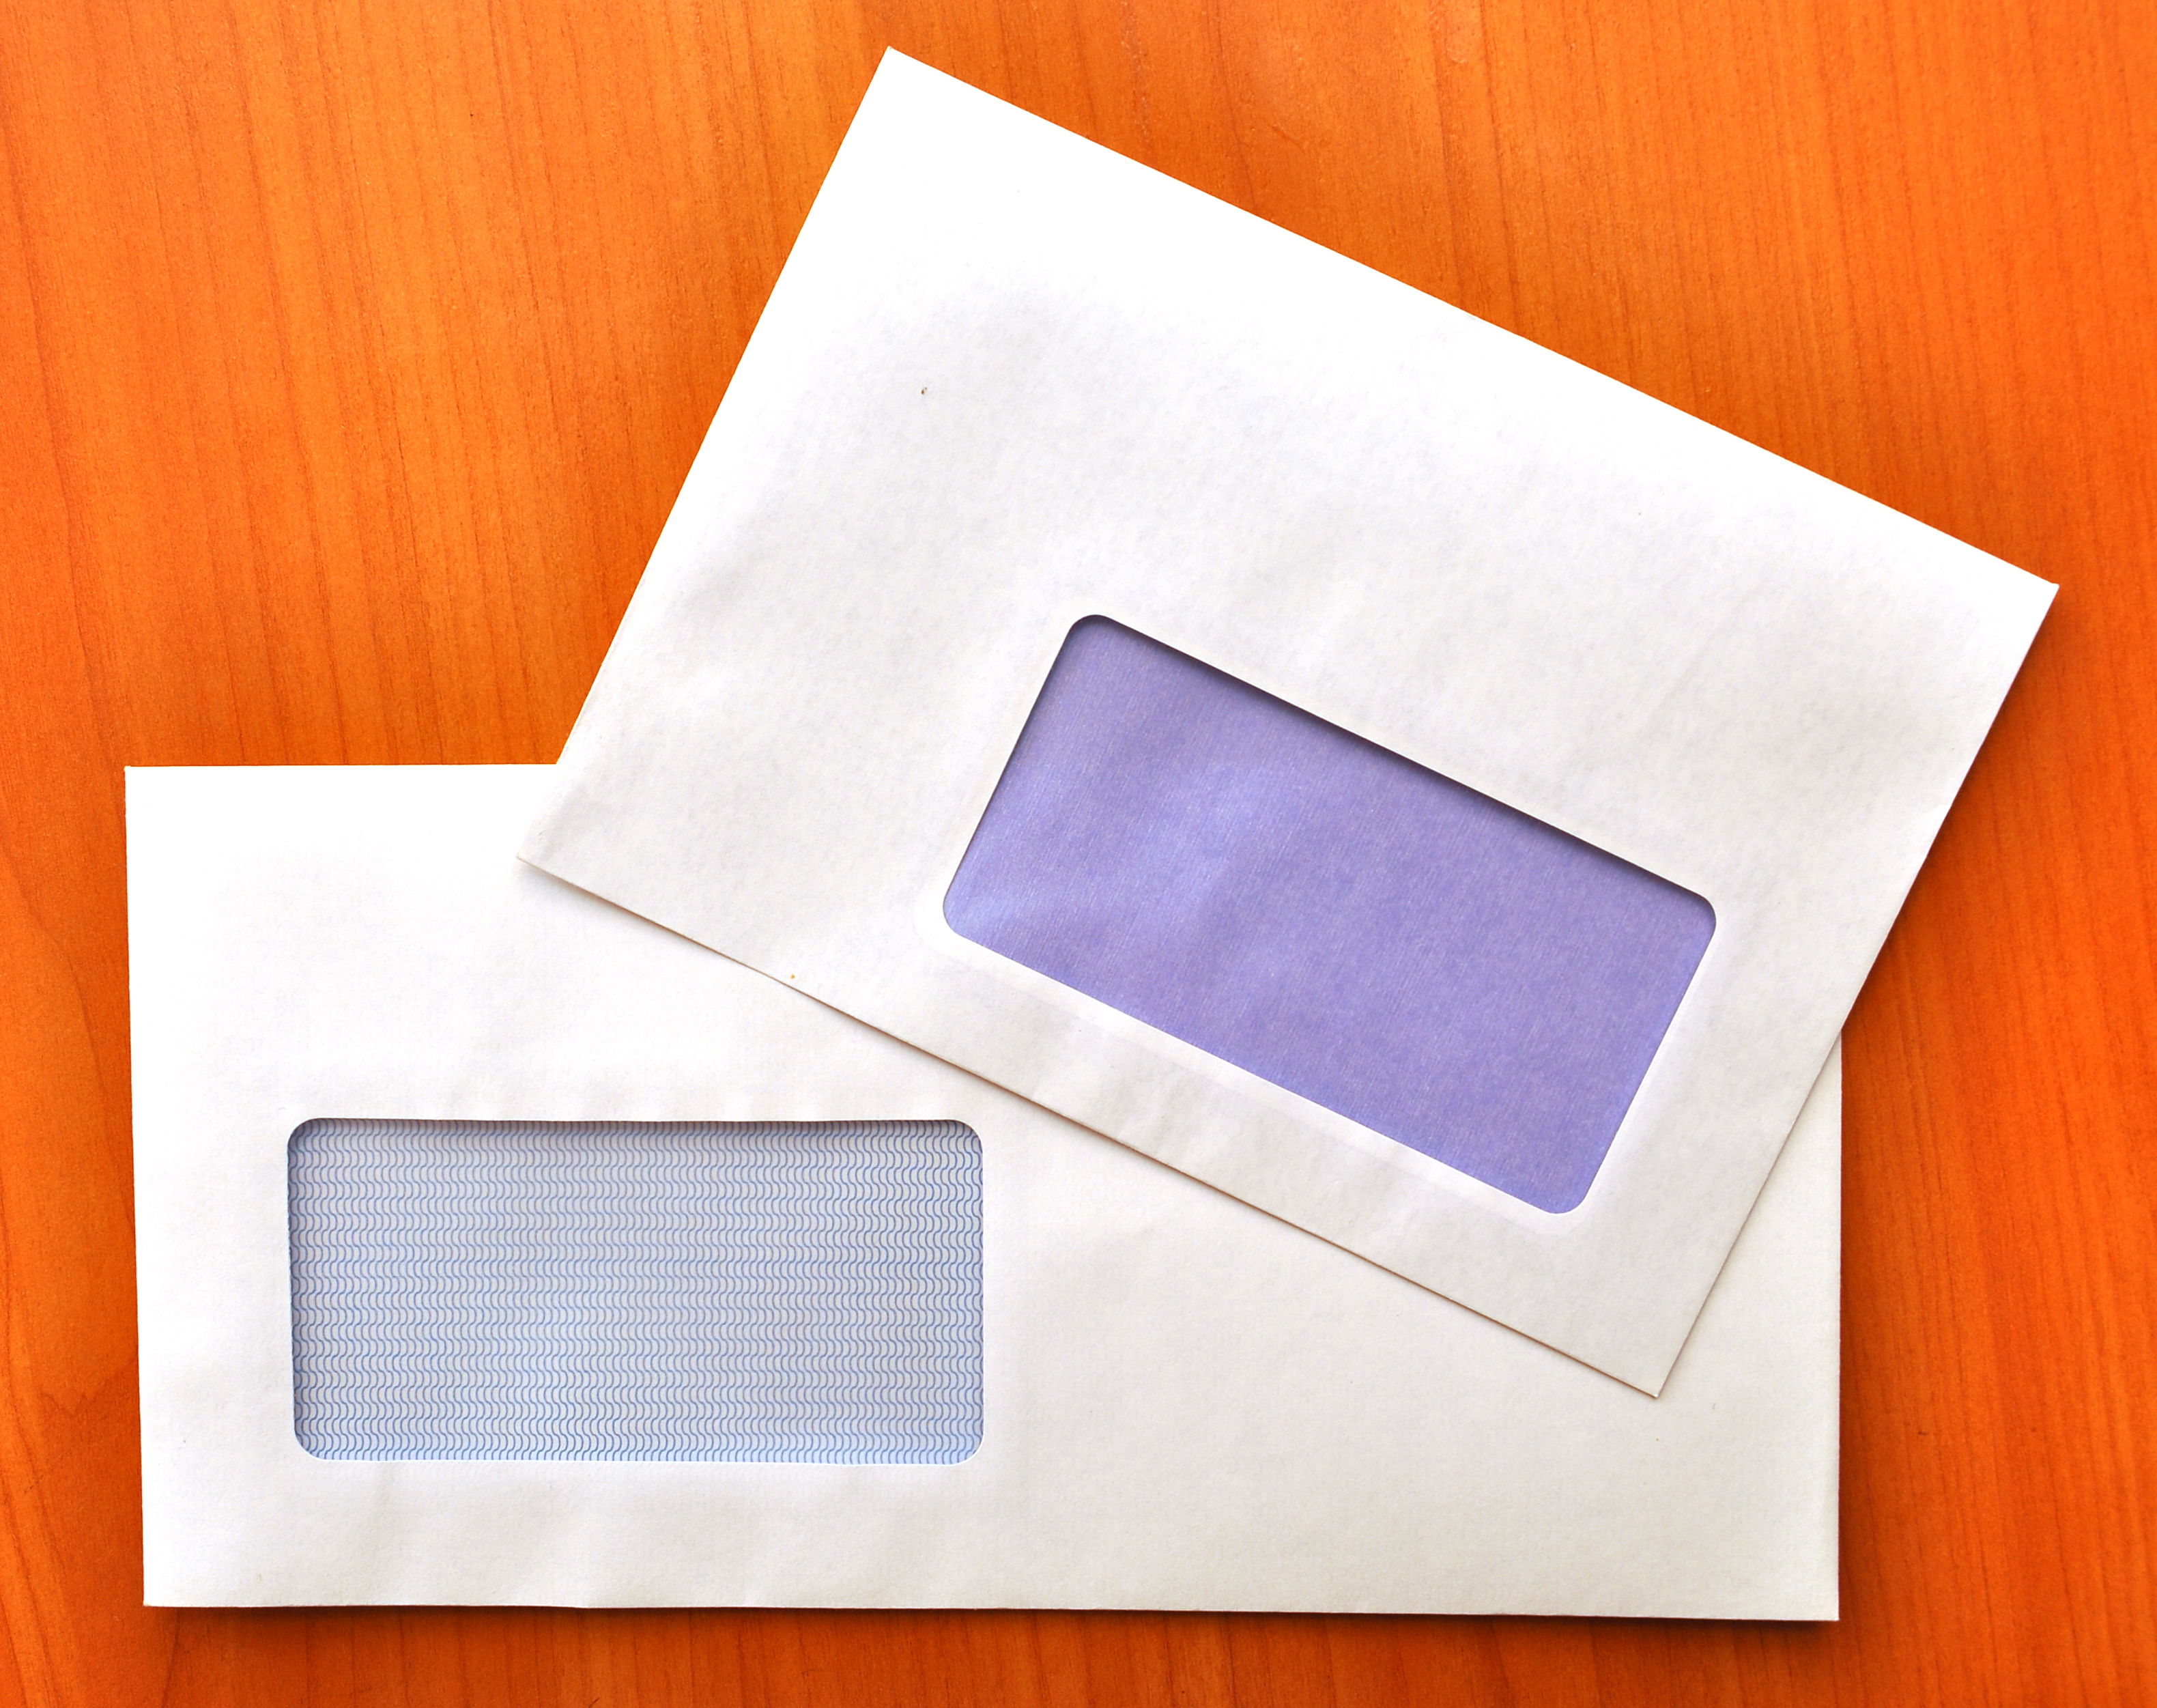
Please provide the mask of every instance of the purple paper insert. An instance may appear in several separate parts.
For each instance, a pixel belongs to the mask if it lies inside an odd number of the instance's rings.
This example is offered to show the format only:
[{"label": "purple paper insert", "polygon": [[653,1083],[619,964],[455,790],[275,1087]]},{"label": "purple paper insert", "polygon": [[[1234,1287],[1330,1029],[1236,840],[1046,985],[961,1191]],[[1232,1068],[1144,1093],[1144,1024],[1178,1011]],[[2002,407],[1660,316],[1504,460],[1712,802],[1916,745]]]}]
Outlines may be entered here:
[{"label": "purple paper insert", "polygon": [[1570,1211],[1585,1196],[1714,932],[1713,910],[1704,898],[1101,616],[1071,630],[945,898],[945,916],[956,934],[1547,1212]]}]

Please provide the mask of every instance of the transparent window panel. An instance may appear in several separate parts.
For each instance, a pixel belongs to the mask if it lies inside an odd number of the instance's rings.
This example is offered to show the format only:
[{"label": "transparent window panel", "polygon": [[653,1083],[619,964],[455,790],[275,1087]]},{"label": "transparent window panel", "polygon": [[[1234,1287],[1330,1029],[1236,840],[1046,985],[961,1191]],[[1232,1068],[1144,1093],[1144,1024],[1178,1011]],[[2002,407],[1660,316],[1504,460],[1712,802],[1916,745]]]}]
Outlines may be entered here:
[{"label": "transparent window panel", "polygon": [[972,1129],[955,1122],[749,1124],[316,1119],[296,1129],[289,1143],[289,1187],[295,1428],[302,1447],[326,1458],[510,1458],[950,1464],[970,1456],[981,1432],[981,1150]]},{"label": "transparent window panel", "polygon": [[1586,1195],[1709,943],[1715,917],[1703,898],[1102,617],[1072,629],[945,898],[945,917],[956,934],[1548,1212],[1571,1210]]}]

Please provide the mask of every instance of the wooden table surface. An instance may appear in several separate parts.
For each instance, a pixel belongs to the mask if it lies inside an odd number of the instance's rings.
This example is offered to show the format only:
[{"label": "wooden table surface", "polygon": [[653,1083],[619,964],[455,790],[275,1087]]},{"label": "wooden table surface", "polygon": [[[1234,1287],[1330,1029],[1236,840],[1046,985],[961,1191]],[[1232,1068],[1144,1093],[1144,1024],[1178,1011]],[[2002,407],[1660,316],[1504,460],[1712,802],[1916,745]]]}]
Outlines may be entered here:
[{"label": "wooden table surface", "polygon": [[[2157,8],[2145,0],[1284,0],[742,1],[739,0],[14,0],[0,14],[0,960],[5,1392],[0,1404],[0,1701],[208,1703],[2000,1703],[2157,1701],[2153,1184],[2157,1176]],[[543,761],[554,757],[843,126],[887,43],[1638,387],[2062,584],[2063,590],[1849,1026],[1842,1623],[1820,1627],[1147,1615],[165,1612],[141,1607],[121,765]]]}]

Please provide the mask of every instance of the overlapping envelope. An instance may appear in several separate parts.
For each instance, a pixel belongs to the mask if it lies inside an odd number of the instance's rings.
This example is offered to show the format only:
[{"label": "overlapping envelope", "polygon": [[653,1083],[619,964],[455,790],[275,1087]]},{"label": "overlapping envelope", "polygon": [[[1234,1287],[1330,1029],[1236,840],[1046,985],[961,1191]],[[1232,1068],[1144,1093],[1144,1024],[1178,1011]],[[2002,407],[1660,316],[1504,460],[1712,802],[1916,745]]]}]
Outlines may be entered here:
[{"label": "overlapping envelope", "polygon": [[1621,386],[895,56],[873,85],[762,318],[577,724],[523,854],[532,862],[1645,1389],[1660,1387],[2042,616],[2049,585]]},{"label": "overlapping envelope", "polygon": [[[384,1603],[1135,1607],[1830,1617],[1835,1610],[1839,1127],[1836,1070],[1825,1073],[1664,1396],[1651,1398],[1140,1155],[517,862],[511,851],[548,783],[538,768],[133,770],[128,785],[147,1595],[157,1604]],[[849,1164],[851,1136],[867,1125],[975,1134],[976,1167],[857,1169],[851,1205],[816,1191],[815,1159]],[[728,1128],[764,1150],[708,1193],[696,1165],[741,1155]],[[772,1128],[804,1133],[792,1167]]]},{"label": "overlapping envelope", "polygon": [[1834,1609],[1836,1031],[2045,611],[2047,585],[1622,388],[893,55],[878,73],[728,392],[562,760],[552,771],[133,773],[130,794],[148,1573],[152,1599],[1127,1605],[1824,1617]]}]

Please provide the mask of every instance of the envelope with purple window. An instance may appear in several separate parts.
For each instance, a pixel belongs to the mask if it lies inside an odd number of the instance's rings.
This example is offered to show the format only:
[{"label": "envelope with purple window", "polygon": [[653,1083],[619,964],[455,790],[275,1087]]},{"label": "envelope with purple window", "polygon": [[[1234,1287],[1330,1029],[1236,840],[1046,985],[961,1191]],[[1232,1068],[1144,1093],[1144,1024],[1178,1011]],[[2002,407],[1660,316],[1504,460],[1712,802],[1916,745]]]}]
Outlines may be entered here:
[{"label": "envelope with purple window", "polygon": [[1681,413],[894,54],[873,82],[720,409],[522,848],[528,862],[1649,1393],[1660,1392],[2051,600],[2050,585]]}]

